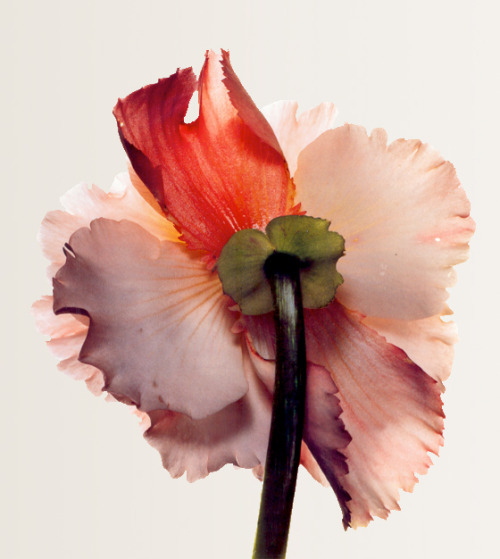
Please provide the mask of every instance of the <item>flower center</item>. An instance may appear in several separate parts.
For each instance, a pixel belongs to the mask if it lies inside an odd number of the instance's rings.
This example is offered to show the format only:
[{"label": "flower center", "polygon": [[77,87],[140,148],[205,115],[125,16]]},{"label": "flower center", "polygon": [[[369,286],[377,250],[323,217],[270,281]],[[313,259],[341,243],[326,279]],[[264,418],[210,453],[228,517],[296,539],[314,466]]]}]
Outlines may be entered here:
[{"label": "flower center", "polygon": [[305,308],[318,308],[326,306],[333,300],[336,290],[344,280],[336,269],[337,260],[344,254],[344,239],[338,233],[327,230],[331,222],[323,219],[306,216],[283,216],[274,219],[267,225],[265,233],[255,229],[247,229],[236,232],[224,246],[217,263],[217,270],[223,286],[223,291],[237,303],[244,314],[251,315],[263,314],[273,310],[273,300],[268,277],[271,272],[299,262],[303,304]]}]

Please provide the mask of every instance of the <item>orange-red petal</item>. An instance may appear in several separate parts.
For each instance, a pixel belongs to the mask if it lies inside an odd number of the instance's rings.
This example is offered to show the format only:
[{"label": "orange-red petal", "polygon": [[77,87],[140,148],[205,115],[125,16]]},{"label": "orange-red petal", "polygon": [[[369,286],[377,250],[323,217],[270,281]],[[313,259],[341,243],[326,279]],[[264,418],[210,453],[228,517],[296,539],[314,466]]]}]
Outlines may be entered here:
[{"label": "orange-red petal", "polygon": [[228,54],[224,52],[221,56],[208,52],[198,85],[200,109],[199,119],[187,125],[184,120],[188,105],[196,86],[196,78],[191,69],[179,70],[170,77],[135,92],[117,103],[114,111],[123,143],[135,170],[182,233],[189,247],[207,251],[215,257],[235,231],[248,228],[263,229],[272,218],[292,212],[293,190],[285,160],[272,129],[243,88],[230,65]]}]

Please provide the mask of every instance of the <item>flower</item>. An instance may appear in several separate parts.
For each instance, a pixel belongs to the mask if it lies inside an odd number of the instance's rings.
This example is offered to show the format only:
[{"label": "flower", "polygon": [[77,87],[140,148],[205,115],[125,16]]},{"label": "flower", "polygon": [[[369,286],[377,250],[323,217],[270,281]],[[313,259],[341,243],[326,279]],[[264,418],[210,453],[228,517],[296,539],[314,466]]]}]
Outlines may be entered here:
[{"label": "flower", "polygon": [[63,198],[65,210],[48,213],[41,228],[41,241],[54,283],[54,297],[45,297],[34,305],[39,329],[51,338],[49,344],[66,372],[85,381],[94,392],[107,391],[113,398],[135,406],[144,422],[146,439],[161,453],[164,466],[175,478],[186,472],[188,480],[199,479],[229,463],[261,473],[266,456],[274,380],[274,332],[271,315],[245,316],[223,292],[216,270],[217,257],[234,232],[250,228],[263,230],[274,217],[304,213],[331,221],[331,228],[344,236],[346,251],[337,266],[344,279],[334,301],[324,308],[305,311],[308,366],[305,426],[301,462],[318,481],[333,486],[342,507],[345,525],[361,526],[398,508],[399,490],[411,491],[417,479],[431,464],[428,452],[437,453],[443,441],[442,383],[450,372],[456,327],[440,318],[448,313],[446,288],[455,282],[453,266],[467,258],[467,243],[474,230],[468,202],[452,166],[433,149],[417,140],[398,140],[388,145],[385,132],[349,125],[333,128],[337,110],[327,103],[296,117],[296,103],[277,103],[259,112],[230,66],[228,53],[208,53],[198,83],[200,113],[196,122],[183,121],[197,81],[191,69],[182,70],[119,101],[115,108],[120,137],[134,169],[118,177],[109,193],[81,184]]}]

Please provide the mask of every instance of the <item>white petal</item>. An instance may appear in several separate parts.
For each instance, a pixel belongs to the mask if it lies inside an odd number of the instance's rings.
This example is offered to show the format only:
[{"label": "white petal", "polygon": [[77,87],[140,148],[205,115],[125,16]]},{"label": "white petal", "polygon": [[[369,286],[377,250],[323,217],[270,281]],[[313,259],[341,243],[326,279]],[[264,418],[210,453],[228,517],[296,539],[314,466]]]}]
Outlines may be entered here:
[{"label": "white petal", "polygon": [[332,103],[323,103],[314,108],[303,113],[297,118],[298,103],[291,101],[279,101],[263,108],[262,112],[271,125],[286,158],[291,176],[296,172],[298,156],[303,149],[325,131],[333,128],[338,112]]}]

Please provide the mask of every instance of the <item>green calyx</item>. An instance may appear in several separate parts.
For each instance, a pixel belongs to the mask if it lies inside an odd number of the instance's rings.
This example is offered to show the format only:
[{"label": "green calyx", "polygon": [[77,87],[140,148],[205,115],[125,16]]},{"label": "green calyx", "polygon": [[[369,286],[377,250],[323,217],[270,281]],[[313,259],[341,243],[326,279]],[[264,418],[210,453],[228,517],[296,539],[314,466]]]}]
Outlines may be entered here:
[{"label": "green calyx", "polygon": [[217,270],[223,286],[223,291],[237,303],[244,314],[251,315],[263,314],[273,310],[273,300],[270,286],[267,276],[269,265],[275,258],[276,253],[289,255],[299,260],[303,307],[308,308],[318,308],[326,306],[333,300],[336,290],[342,283],[343,279],[336,269],[337,260],[344,254],[344,238],[336,232],[327,231],[331,222],[323,219],[306,216],[282,216],[274,219],[266,226],[266,234],[258,230],[248,229],[236,232],[224,246],[217,263]]}]

